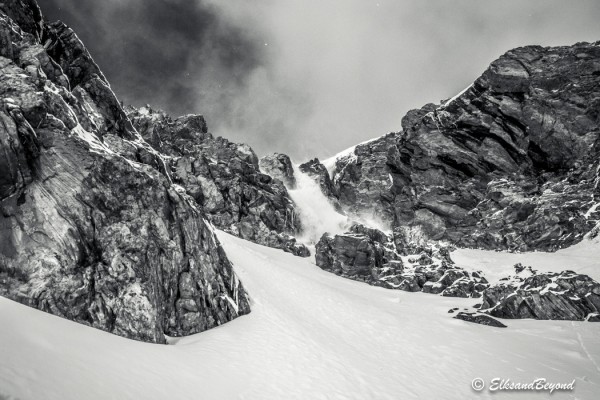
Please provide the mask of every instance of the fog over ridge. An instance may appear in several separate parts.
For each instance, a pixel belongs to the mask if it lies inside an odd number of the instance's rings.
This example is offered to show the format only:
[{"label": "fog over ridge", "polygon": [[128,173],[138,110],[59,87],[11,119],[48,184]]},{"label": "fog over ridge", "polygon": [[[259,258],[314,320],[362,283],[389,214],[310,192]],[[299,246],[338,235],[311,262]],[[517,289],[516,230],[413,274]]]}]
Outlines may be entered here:
[{"label": "fog over ridge", "polygon": [[489,2],[472,0],[400,1],[387,0],[373,1],[347,0],[307,1],[295,0],[195,0],[165,0],[148,2],[132,0],[94,2],[90,0],[40,0],[40,6],[49,19],[63,19],[72,26],[87,45],[119,96],[127,103],[138,105],[148,103],[176,115],[191,113],[205,114],[212,133],[250,144],[259,155],[276,151],[286,153],[299,161],[316,155],[322,158],[367,139],[400,129],[401,118],[410,109],[451,97],[475,80],[494,59],[511,48],[528,44],[563,45],[600,39],[600,2],[591,0],[572,2],[546,0]]}]

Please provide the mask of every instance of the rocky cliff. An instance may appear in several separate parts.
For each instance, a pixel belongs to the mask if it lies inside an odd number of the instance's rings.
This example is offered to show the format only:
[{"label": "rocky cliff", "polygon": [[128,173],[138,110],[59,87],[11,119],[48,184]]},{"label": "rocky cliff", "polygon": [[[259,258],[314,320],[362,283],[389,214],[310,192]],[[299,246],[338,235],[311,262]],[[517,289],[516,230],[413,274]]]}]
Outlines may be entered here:
[{"label": "rocky cliff", "polygon": [[358,145],[327,162],[332,166],[332,187],[322,185],[323,193],[334,198],[348,216],[368,216],[392,225],[393,235],[360,233],[353,226],[348,233],[323,236],[316,247],[317,266],[337,274],[388,288],[464,297],[483,297],[482,309],[476,315],[460,314],[457,318],[485,324],[500,324],[489,317],[581,320],[598,321],[600,285],[588,276],[566,271],[559,273],[521,272],[491,286],[479,272],[469,273],[453,263],[444,244],[494,250],[528,251],[533,250],[553,251],[576,243],[600,224],[600,42],[546,48],[531,46],[511,50],[497,60],[467,89],[439,105],[429,104],[418,110],[412,110],[402,120],[402,130]]},{"label": "rocky cliff", "polygon": [[324,234],[316,246],[316,265],[325,270],[352,279],[387,288],[415,292],[420,291],[450,297],[481,297],[483,291],[489,287],[487,280],[478,272],[469,272],[457,266],[450,257],[450,248],[445,245],[413,241],[409,244],[402,238],[394,237],[376,229],[366,227],[360,224],[353,224],[346,233],[336,235]]},{"label": "rocky cliff", "polygon": [[[213,226],[252,241],[306,257],[311,253],[293,237],[303,229],[287,189],[296,185],[290,158],[279,153],[259,160],[251,148],[210,134],[203,116],[190,115],[174,118],[150,107],[124,108],[78,36],[65,23],[46,23],[34,0],[5,0],[0,9],[0,294],[36,308],[130,338],[163,344],[166,336],[182,336],[208,329],[250,312],[247,295],[213,232]],[[444,241],[456,246],[517,250],[554,250],[577,242],[600,220],[600,43],[582,43],[567,47],[526,47],[512,50],[495,61],[469,88],[450,100],[409,112],[402,121],[403,130],[359,145],[335,161],[332,175],[317,158],[298,167],[316,181],[338,211],[358,220],[375,222],[393,227],[391,235],[362,225],[351,226],[345,234],[324,235],[316,246],[318,266],[336,274],[390,288],[462,297],[483,297],[485,313],[509,318],[598,319],[598,283],[569,272],[514,280],[490,287],[483,276],[460,269],[448,256],[448,246],[432,241]]]},{"label": "rocky cliff", "polygon": [[395,227],[418,226],[433,240],[445,239],[459,246],[491,249],[530,250],[555,250],[577,242],[599,221],[600,211],[596,206],[600,200],[599,172],[600,100],[600,42],[563,47],[528,46],[510,51],[497,60],[465,91],[440,105],[429,104],[418,110],[412,110],[403,118],[401,131],[358,146],[349,154],[337,160],[333,176],[335,191],[344,209],[351,213],[370,212],[390,221]]},{"label": "rocky cliff", "polygon": [[[216,227],[247,240],[286,251],[301,256],[307,256],[311,254],[304,244],[297,243],[293,235],[301,231],[301,222],[296,214],[295,207],[282,181],[260,172],[258,157],[248,145],[233,143],[222,137],[215,137],[209,133],[204,118],[198,115],[187,115],[175,119],[160,111],[154,110],[148,106],[139,109],[128,107],[128,115],[141,136],[157,151],[166,156],[168,165],[175,183],[181,185],[186,191],[202,207],[208,218]],[[290,163],[283,168],[292,168]]]},{"label": "rocky cliff", "polygon": [[[73,31],[62,23],[45,24],[35,1],[8,0],[0,5],[0,294],[45,311],[126,337],[157,343],[165,343],[164,335],[181,336],[206,330],[249,312],[247,296],[191,189],[178,186],[175,181],[187,182],[183,173],[171,174],[173,162],[183,171],[189,165],[184,161],[175,162],[172,154],[163,155],[140,135],[116,98],[105,78]],[[184,121],[189,126],[200,123],[196,117]],[[257,164],[248,151],[247,164]]]},{"label": "rocky cliff", "polygon": [[[481,271],[469,271],[454,263],[450,255],[451,247],[414,237],[410,238],[395,236],[355,223],[345,234],[324,234],[316,246],[316,264],[322,269],[344,277],[391,289],[436,294],[447,297],[482,298],[482,303],[477,304],[477,313],[458,313],[455,318],[487,325],[504,326],[485,314],[510,319],[526,318],[539,319],[600,321],[600,284],[588,276],[566,270],[559,273],[542,273],[520,264],[515,265],[515,274],[501,278],[498,282],[490,285]],[[448,311],[453,314],[457,308]]]}]

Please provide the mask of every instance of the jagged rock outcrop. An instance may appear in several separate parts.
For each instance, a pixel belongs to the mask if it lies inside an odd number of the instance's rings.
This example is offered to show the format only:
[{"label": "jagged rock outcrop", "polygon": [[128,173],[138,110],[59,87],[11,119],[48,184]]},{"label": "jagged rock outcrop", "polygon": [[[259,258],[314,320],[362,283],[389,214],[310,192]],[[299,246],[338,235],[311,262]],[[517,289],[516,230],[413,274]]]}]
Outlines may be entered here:
[{"label": "jagged rock outcrop", "polygon": [[298,166],[300,171],[305,174],[318,184],[321,191],[328,199],[338,213],[345,214],[338,200],[338,195],[330,178],[329,173],[324,165],[316,158],[315,158]]},{"label": "jagged rock outcrop", "polygon": [[[54,61],[58,63],[69,80],[70,85],[74,88],[79,85],[93,78],[97,78],[108,86],[108,81],[92,58],[90,54],[84,45],[79,39],[74,31],[61,21],[45,24],[42,40],[47,45],[47,53]],[[115,107],[115,112],[124,111],[119,107]]]},{"label": "jagged rock outcrop", "polygon": [[503,327],[503,324],[483,314],[510,319],[519,318],[598,321],[600,313],[600,284],[587,276],[568,271],[557,273],[542,273],[520,264],[515,265],[515,275],[504,279],[491,286],[479,271],[469,272],[457,266],[450,258],[450,249],[438,244],[426,244],[413,240],[411,245],[406,245],[406,238],[395,238],[380,231],[355,223],[346,234],[338,235],[324,234],[316,246],[316,265],[325,270],[352,279],[387,288],[415,292],[419,291],[451,297],[465,297],[482,298],[482,303],[476,306],[481,309],[476,313],[459,313],[455,318],[482,324]]},{"label": "jagged rock outcrop", "polygon": [[[4,15],[9,17],[19,29],[28,34],[29,34],[34,41],[38,41],[41,39],[43,28],[43,17],[40,9],[35,0],[3,0],[0,4],[0,10]],[[17,35],[20,35],[16,32]]]},{"label": "jagged rock outcrop", "polygon": [[451,297],[480,297],[483,290],[488,287],[487,281],[477,272],[468,272],[456,266],[450,258],[448,248],[440,245],[428,245],[402,246],[403,240],[399,240],[376,229],[368,228],[360,224],[353,224],[347,233],[340,235],[324,234],[316,246],[316,264],[322,269],[351,279],[363,281],[373,285],[413,292],[419,291]]},{"label": "jagged rock outcrop", "polygon": [[394,148],[396,144],[396,137],[394,133],[390,133],[379,138],[356,146],[348,153],[336,159],[332,180],[334,188],[332,192],[336,194],[342,209],[350,215],[357,216],[383,222],[390,227],[395,218],[391,205],[393,198],[390,188],[391,183],[387,163],[388,155],[390,148]]},{"label": "jagged rock outcrop", "polygon": [[294,205],[283,183],[260,171],[257,156],[248,145],[233,143],[221,137],[214,137],[208,131],[204,117],[196,115],[188,115],[173,119],[164,112],[145,107],[138,109],[131,107],[127,111],[135,127],[146,141],[161,153],[169,156],[168,163],[173,172],[173,180],[184,188],[203,208],[211,222],[217,227],[242,238],[264,245],[281,249],[303,257],[311,254],[304,244],[297,243],[292,235],[300,231],[301,223],[297,217]]},{"label": "jagged rock outcrop", "polygon": [[594,206],[600,202],[599,168],[600,106],[600,42],[558,47],[527,46],[510,51],[497,60],[464,92],[440,105],[429,104],[418,110],[412,110],[402,120],[402,132],[391,134],[356,147],[353,152],[337,161],[333,181],[344,209],[353,214],[372,210],[397,226],[421,227],[431,240],[447,240],[458,246],[526,251],[535,249],[551,251],[577,242],[600,220],[600,209]]},{"label": "jagged rock outcrop", "polygon": [[391,272],[396,273],[402,272],[403,266],[400,256],[395,250],[393,243],[383,232],[356,224],[351,226],[348,233],[341,235],[324,234],[316,245],[316,264],[323,269],[348,278],[365,281],[372,284],[386,282],[383,278]]},{"label": "jagged rock outcrop", "polygon": [[560,273],[537,273],[529,269],[530,275],[526,277],[521,276],[523,269],[517,268],[517,275],[508,278],[484,290],[482,311],[496,317],[511,319],[522,318],[530,318],[546,320],[583,320],[596,321],[595,315],[600,312],[600,284],[588,276],[570,271],[564,271]]},{"label": "jagged rock outcrop", "polygon": [[75,34],[63,24],[43,24],[39,10],[33,1],[10,1],[2,3],[0,15],[1,54],[0,59],[0,267],[0,294],[33,307],[125,337],[164,344],[164,335],[181,336],[203,331],[250,312],[246,293],[203,213],[194,200],[172,181],[164,157],[144,141],[136,131],[99,70]]},{"label": "jagged rock outcrop", "polygon": [[279,179],[288,188],[293,190],[296,186],[296,179],[294,175],[294,169],[289,156],[279,153],[275,153],[273,154],[262,157],[259,161],[259,166],[261,171],[275,179]]},{"label": "jagged rock outcrop", "polygon": [[335,189],[331,180],[328,172],[324,165],[317,159],[319,158],[315,158],[304,163],[299,166],[300,171],[306,174],[311,177],[314,181],[318,183],[321,190],[325,196],[329,198],[337,201],[337,195]]}]

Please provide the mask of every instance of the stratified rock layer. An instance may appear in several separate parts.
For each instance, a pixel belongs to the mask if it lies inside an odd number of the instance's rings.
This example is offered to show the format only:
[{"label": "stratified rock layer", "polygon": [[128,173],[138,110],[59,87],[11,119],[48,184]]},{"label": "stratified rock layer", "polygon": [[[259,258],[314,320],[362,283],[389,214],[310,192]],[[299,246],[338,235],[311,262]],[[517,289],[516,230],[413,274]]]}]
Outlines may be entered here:
[{"label": "stratified rock layer", "polygon": [[96,65],[74,33],[61,22],[42,26],[39,10],[33,1],[2,3],[0,17],[0,243],[0,294],[39,309],[129,338],[158,343],[165,343],[164,335],[181,336],[203,331],[249,312],[247,297],[212,229],[194,200],[172,181],[163,156],[158,153],[139,136]]},{"label": "stratified rock layer", "polygon": [[402,119],[403,132],[388,135],[356,147],[353,152],[337,161],[333,181],[343,208],[351,213],[372,212],[399,227],[420,227],[431,240],[445,239],[459,246],[491,249],[532,250],[554,250],[577,242],[599,221],[600,188],[598,174],[600,142],[600,44],[580,43],[570,47],[549,47],[529,46],[510,51],[492,63],[488,70],[461,94],[441,105],[429,104],[418,110],[412,110]]},{"label": "stratified rock layer", "polygon": [[584,320],[595,321],[594,316],[600,313],[600,284],[588,276],[570,271],[564,271],[560,273],[543,273],[535,274],[526,278],[522,278],[517,275],[490,287],[483,292],[483,300],[482,311],[494,316],[503,318],[516,319],[524,318],[560,320]]}]

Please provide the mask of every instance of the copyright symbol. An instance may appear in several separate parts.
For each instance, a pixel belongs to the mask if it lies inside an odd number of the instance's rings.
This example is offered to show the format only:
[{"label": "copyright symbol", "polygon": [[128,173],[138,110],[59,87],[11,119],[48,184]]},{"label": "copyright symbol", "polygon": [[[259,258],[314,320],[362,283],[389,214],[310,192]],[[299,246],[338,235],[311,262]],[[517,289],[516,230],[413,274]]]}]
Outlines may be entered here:
[{"label": "copyright symbol", "polygon": [[479,378],[475,378],[472,382],[472,388],[476,391],[480,391],[484,389],[485,385],[485,383],[483,379]]}]

